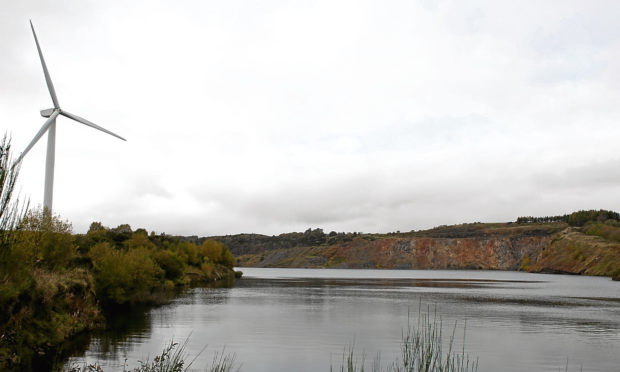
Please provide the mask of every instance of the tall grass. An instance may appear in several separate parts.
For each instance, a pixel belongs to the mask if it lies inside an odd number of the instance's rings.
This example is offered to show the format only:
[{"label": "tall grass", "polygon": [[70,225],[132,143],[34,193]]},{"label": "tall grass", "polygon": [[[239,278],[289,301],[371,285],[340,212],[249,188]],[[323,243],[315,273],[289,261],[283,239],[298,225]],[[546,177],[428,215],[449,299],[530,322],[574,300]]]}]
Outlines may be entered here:
[{"label": "tall grass", "polygon": [[477,371],[478,367],[478,360],[472,360],[469,355],[465,353],[465,342],[466,326],[463,330],[463,346],[460,353],[453,350],[455,336],[457,325],[455,324],[449,341],[447,350],[444,349],[443,342],[443,325],[436,313],[431,317],[430,312],[419,315],[417,327],[408,327],[406,334],[404,334],[401,349],[401,362],[394,370],[400,372],[462,372]]},{"label": "tall grass", "polygon": [[[340,372],[348,372],[359,371],[364,372],[365,359],[365,355],[366,354],[362,353],[360,364],[359,364],[354,352],[355,347],[353,345],[348,347],[343,353],[341,365],[339,369]],[[333,372],[333,368],[334,367],[330,366],[330,372]]]},{"label": "tall grass", "polygon": [[210,372],[225,372],[240,371],[240,366],[236,368],[236,354],[225,354],[225,349],[223,349],[221,353],[216,353],[213,359],[212,366],[205,371]]},{"label": "tall grass", "polygon": [[[181,372],[188,371],[192,364],[195,358],[186,365],[185,360],[187,356],[185,350],[188,340],[187,338],[184,343],[177,348],[180,345],[171,340],[169,345],[164,348],[161,354],[157,356],[150,363],[147,358],[146,362],[140,361],[139,360],[140,366],[133,369],[131,372]],[[124,369],[124,372],[129,372]]]},{"label": "tall grass", "polygon": [[[139,366],[129,370],[125,364],[123,367],[123,372],[184,372],[189,371],[196,359],[202,352],[198,353],[189,363],[185,362],[188,356],[186,348],[189,338],[187,338],[182,345],[171,340],[169,344],[163,348],[162,352],[151,361],[138,361]],[[211,366],[204,369],[207,372],[228,372],[239,371],[240,367],[236,367],[236,354],[226,354],[224,349],[221,353],[216,352]],[[71,372],[104,372],[104,368],[97,363],[79,366],[80,365],[74,365],[66,371]]]},{"label": "tall grass", "polygon": [[[373,361],[371,371],[380,372],[473,372],[478,370],[478,360],[473,360],[465,351],[465,328],[464,326],[463,347],[460,353],[453,350],[454,342],[457,327],[455,323],[447,348],[444,348],[443,325],[435,312],[432,317],[429,311],[423,314],[420,310],[416,327],[409,324],[407,330],[403,332],[400,358],[391,364],[382,368],[379,353]],[[356,358],[352,346],[343,356],[343,362],[339,368],[340,372],[365,372],[365,356],[362,352],[360,359]],[[329,369],[333,371],[333,367]]]}]

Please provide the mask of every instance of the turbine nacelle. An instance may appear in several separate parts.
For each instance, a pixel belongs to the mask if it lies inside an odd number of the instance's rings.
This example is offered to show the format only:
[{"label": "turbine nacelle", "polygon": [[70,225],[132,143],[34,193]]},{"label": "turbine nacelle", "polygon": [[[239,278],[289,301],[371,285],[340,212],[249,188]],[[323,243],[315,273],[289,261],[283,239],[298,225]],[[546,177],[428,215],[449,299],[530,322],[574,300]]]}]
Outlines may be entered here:
[{"label": "turbine nacelle", "polygon": [[55,109],[56,108],[48,108],[50,109],[45,109],[40,111],[41,116],[47,118],[49,118],[53,113]]}]

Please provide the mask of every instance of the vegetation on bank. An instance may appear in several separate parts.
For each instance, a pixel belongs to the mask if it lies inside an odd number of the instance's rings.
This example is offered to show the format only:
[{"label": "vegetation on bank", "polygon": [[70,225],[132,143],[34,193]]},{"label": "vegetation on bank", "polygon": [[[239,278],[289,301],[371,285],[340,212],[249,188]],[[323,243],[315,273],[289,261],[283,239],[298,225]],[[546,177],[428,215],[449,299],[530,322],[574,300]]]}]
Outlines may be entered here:
[{"label": "vegetation on bank", "polygon": [[143,229],[132,230],[129,225],[121,225],[112,229],[105,227],[100,223],[96,222],[91,224],[89,231],[85,234],[76,236],[76,242],[81,255],[92,268],[94,276],[98,298],[106,304],[118,305],[147,302],[157,302],[157,294],[180,286],[193,285],[223,279],[229,279],[234,277],[233,267],[236,260],[226,246],[214,240],[206,240],[199,245],[162,234],[158,235],[153,232],[149,234]]},{"label": "vegetation on bank", "polygon": [[127,224],[111,229],[94,222],[87,234],[72,235],[70,223],[39,209],[29,211],[14,228],[11,244],[4,247],[4,259],[0,273],[3,281],[0,293],[0,369],[28,369],[28,363],[36,363],[37,358],[44,359],[56,354],[56,348],[71,335],[103,326],[102,307],[111,309],[120,306],[129,306],[140,303],[159,303],[167,300],[176,288],[224,279],[233,280],[234,257],[223,244],[212,240],[205,241],[200,245],[180,241],[165,235],[147,234],[144,229],[132,230]]},{"label": "vegetation on bank", "polygon": [[149,234],[143,228],[133,231],[128,224],[111,229],[94,222],[87,234],[73,235],[71,224],[46,210],[29,208],[17,200],[13,192],[20,166],[13,162],[10,153],[10,141],[5,137],[0,143],[0,370],[42,370],[59,355],[61,346],[66,339],[81,332],[103,326],[102,306],[111,308],[147,302],[157,302],[163,299],[161,294],[179,287],[222,279],[233,280],[235,275],[233,271],[234,257],[224,244],[208,239],[199,245],[163,235]]},{"label": "vegetation on bank", "polygon": [[39,209],[29,211],[14,229],[11,244],[4,247],[1,271],[2,285],[0,289],[0,369],[28,369],[36,367],[36,360],[49,358],[57,353],[56,348],[72,335],[103,326],[102,307],[111,309],[120,306],[129,306],[140,303],[159,303],[167,300],[176,288],[219,280],[233,280],[234,257],[222,243],[208,240],[198,245],[162,235],[148,234],[142,228],[133,232],[127,224],[111,229],[94,222],[87,234],[72,235],[70,223]]}]

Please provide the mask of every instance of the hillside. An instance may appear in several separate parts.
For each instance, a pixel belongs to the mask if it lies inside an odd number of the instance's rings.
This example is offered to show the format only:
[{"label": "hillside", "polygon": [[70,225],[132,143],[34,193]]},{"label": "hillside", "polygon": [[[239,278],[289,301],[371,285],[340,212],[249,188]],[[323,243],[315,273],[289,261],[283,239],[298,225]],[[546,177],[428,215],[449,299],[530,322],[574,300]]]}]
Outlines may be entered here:
[{"label": "hillside", "polygon": [[226,243],[237,259],[237,266],[260,267],[424,269],[488,269],[612,276],[620,276],[620,227],[615,219],[604,222],[589,221],[582,226],[570,226],[567,222],[479,223],[437,227],[429,230],[385,234],[337,233],[323,234],[321,229],[305,231],[306,237],[313,236],[317,244],[304,244],[298,241],[291,242],[257,234],[247,234],[213,238]]}]

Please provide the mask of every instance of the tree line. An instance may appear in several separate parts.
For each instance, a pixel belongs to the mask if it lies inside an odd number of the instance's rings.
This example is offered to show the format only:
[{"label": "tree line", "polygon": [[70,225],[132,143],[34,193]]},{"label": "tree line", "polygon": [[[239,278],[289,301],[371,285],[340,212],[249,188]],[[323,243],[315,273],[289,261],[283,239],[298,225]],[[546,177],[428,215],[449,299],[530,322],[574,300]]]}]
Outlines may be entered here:
[{"label": "tree line", "polygon": [[582,210],[568,214],[555,216],[535,217],[529,216],[517,218],[516,223],[520,224],[527,223],[546,223],[563,222],[568,224],[571,226],[583,226],[589,222],[604,222],[608,220],[620,221],[620,214],[613,211],[600,209],[602,210]]},{"label": "tree line", "polygon": [[214,236],[206,238],[199,238],[196,236],[179,238],[200,244],[203,240],[212,239],[221,242],[227,246],[235,255],[254,254],[276,249],[283,249],[295,247],[305,247],[335,244],[350,241],[357,237],[364,236],[361,232],[340,232],[332,231],[326,234],[322,228],[309,228],[303,232],[293,232],[270,236],[258,234],[240,234],[220,236]]}]

